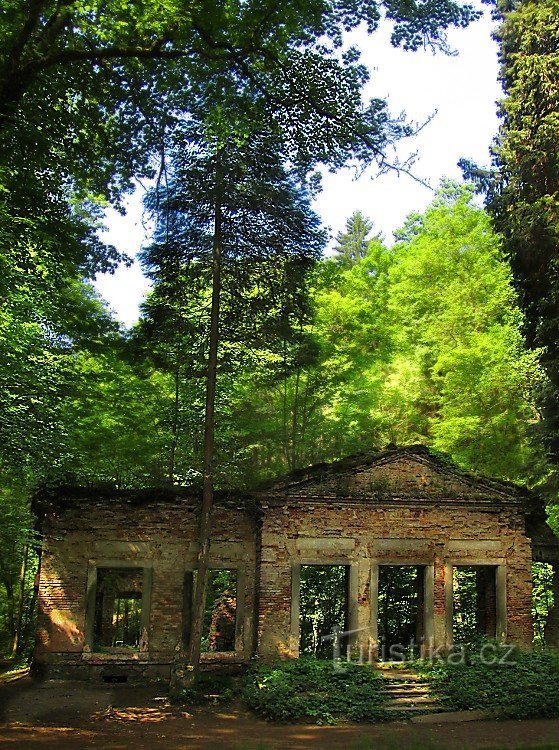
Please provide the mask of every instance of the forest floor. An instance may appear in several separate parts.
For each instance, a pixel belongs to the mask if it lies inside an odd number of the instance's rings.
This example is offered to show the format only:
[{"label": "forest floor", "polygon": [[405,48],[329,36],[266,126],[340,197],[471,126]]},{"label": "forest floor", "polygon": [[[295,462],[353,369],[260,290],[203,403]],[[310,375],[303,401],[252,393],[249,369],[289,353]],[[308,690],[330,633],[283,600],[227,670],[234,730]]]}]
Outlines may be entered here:
[{"label": "forest floor", "polygon": [[415,724],[400,722],[378,725],[350,725],[327,727],[304,725],[273,725],[260,720],[241,708],[208,707],[191,709],[168,705],[164,686],[141,687],[61,681],[35,682],[24,676],[9,682],[0,683],[0,745],[19,749],[69,750],[93,747],[129,750],[208,750],[215,748],[226,750],[290,750],[328,748],[343,750],[473,750],[484,748],[539,748],[547,750],[559,750],[559,720],[489,721],[443,724]]}]

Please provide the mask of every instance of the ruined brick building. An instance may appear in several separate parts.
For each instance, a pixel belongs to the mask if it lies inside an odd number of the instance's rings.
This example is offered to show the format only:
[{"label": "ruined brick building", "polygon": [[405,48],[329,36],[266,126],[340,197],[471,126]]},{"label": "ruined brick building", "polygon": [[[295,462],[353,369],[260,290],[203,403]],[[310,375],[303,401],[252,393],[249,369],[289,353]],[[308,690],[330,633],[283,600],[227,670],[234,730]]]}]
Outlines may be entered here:
[{"label": "ruined brick building", "polygon": [[[356,457],[301,471],[251,493],[217,493],[213,521],[208,609],[203,661],[242,664],[255,655],[265,659],[297,655],[334,624],[349,632],[345,641],[361,653],[379,655],[381,648],[404,637],[423,653],[450,646],[469,616],[478,633],[526,646],[532,642],[531,603],[531,560],[559,561],[558,543],[528,492],[512,484],[475,477],[419,446]],[[41,563],[36,661],[52,674],[63,672],[85,677],[108,674],[117,668],[131,674],[168,675],[176,652],[188,644],[194,577],[196,573],[199,496],[183,488],[126,491],[67,488],[39,503],[44,539]],[[316,573],[321,576],[316,596],[326,590],[333,621],[319,623],[312,610],[319,600],[303,592]],[[459,583],[461,573],[475,581],[475,600],[467,615],[460,611]],[[399,588],[392,583],[404,569],[410,574]]]}]

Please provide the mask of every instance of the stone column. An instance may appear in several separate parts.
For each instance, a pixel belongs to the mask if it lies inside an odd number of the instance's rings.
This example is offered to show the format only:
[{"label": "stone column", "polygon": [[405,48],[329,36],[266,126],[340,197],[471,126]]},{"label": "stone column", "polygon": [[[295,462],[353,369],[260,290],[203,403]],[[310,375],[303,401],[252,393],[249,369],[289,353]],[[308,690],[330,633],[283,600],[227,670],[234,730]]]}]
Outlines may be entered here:
[{"label": "stone column", "polygon": [[379,603],[378,599],[379,593],[379,565],[377,561],[372,559],[370,569],[370,608],[369,631],[370,640],[369,647],[371,651],[371,658],[376,660],[378,657],[378,621]]},{"label": "stone column", "polygon": [[423,644],[426,642],[425,629],[427,615],[425,607],[426,602],[425,593],[425,589],[429,582],[427,580],[428,576],[427,571],[427,566],[423,567],[418,567],[416,576],[415,585],[417,604],[415,628],[415,639],[418,644]]},{"label": "stone column", "polygon": [[86,602],[85,625],[85,641],[84,645],[88,650],[92,650],[94,643],[95,620],[96,610],[97,567],[91,565],[88,570]]},{"label": "stone column", "polygon": [[435,564],[429,564],[424,567],[422,591],[423,595],[423,623],[422,630],[423,644],[421,648],[421,656],[427,656],[431,649],[431,644],[434,644],[435,636]]},{"label": "stone column", "polygon": [[352,563],[349,567],[348,596],[347,622],[346,627],[351,633],[349,642],[353,645],[357,640],[357,633],[358,625],[359,589],[359,563]]},{"label": "stone column", "polygon": [[506,564],[501,564],[496,567],[496,637],[498,641],[506,642],[507,638],[507,568]]},{"label": "stone column", "polygon": [[153,581],[153,567],[146,567],[143,569],[142,586],[141,609],[141,642],[143,646],[142,650],[147,650],[150,630],[151,601]]},{"label": "stone column", "polygon": [[447,619],[448,615],[448,589],[452,590],[452,566],[450,566],[450,576],[449,573],[449,564],[444,561],[442,550],[435,552],[433,571],[433,595],[431,598],[433,602],[433,613],[432,620],[433,624],[431,641],[427,641],[426,646],[436,648],[447,646],[447,641],[448,623]]},{"label": "stone column", "polygon": [[[351,572],[355,566],[355,604],[356,606],[354,623],[352,624],[351,613],[349,618],[348,627],[357,629],[354,641],[358,651],[359,658],[365,661],[369,660],[370,630],[370,561],[366,558],[362,558],[351,565]],[[349,592],[352,597],[352,574],[350,571],[350,583]]]},{"label": "stone column", "polygon": [[453,643],[453,626],[454,604],[454,597],[453,582],[454,570],[452,562],[446,562],[444,568],[444,588],[445,616],[444,639],[441,643],[443,644],[445,650],[449,650]]},{"label": "stone column", "polygon": [[291,657],[299,657],[300,639],[300,592],[301,564],[293,564],[292,568],[291,583],[291,615],[290,622],[289,653]]}]

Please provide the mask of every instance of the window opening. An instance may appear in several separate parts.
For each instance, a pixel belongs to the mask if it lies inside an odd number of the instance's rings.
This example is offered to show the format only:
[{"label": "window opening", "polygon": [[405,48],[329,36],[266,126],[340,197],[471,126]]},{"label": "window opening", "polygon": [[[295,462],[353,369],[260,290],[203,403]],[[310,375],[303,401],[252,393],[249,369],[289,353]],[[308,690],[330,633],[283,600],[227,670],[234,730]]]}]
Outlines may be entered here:
[{"label": "window opening", "polygon": [[483,637],[496,638],[496,566],[454,566],[453,571],[453,642],[458,643],[466,643],[478,640]]},{"label": "window opening", "polygon": [[202,652],[228,652],[235,651],[236,647],[237,601],[237,570],[231,569],[209,570],[207,583],[202,638]]}]

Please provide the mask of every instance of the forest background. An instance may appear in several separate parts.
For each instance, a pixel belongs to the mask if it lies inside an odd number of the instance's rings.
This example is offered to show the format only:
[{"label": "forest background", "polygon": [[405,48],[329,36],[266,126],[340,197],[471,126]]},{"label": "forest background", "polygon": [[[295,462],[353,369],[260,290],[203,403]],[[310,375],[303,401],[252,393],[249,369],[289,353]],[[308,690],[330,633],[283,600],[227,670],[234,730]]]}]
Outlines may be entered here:
[{"label": "forest background", "polygon": [[[202,485],[205,395],[212,284],[205,270],[195,274],[183,255],[160,253],[177,210],[165,171],[179,176],[178,148],[185,138],[184,120],[202,118],[206,140],[242,148],[265,129],[278,138],[282,175],[299,210],[297,229],[309,252],[298,278],[288,260],[276,267],[265,257],[264,272],[255,279],[240,262],[231,264],[231,291],[222,298],[223,338],[218,367],[213,481],[217,488],[246,487],[303,466],[389,446],[421,443],[448,454],[463,468],[538,488],[555,524],[557,390],[555,386],[557,201],[556,154],[557,73],[548,58],[559,33],[555,2],[498,3],[504,105],[490,169],[464,163],[469,183],[444,182],[427,211],[409,216],[389,247],[365,215],[355,213],[338,237],[333,257],[318,259],[323,241],[316,218],[308,206],[315,164],[377,163],[381,169],[408,169],[388,162],[387,145],[412,131],[402,120],[390,120],[382,100],[363,104],[358,93],[366,77],[354,51],[338,56],[342,29],[379,23],[380,9],[394,24],[393,42],[413,49],[427,42],[444,49],[444,28],[474,21],[473,9],[442,0],[409,18],[399,3],[318,3],[294,8],[278,41],[264,31],[252,4],[225,3],[221,10],[185,11],[184,3],[155,4],[139,16],[123,2],[109,19],[97,3],[11,3],[0,24],[6,52],[2,60],[1,154],[0,407],[2,439],[0,529],[0,649],[25,654],[32,643],[38,538],[30,505],[35,492],[68,483],[133,488],[169,483]],[[157,182],[146,201],[156,226],[153,243],[143,251],[143,265],[153,284],[136,326],[124,332],[93,289],[91,278],[120,262],[118,252],[100,241],[98,231],[105,207],[122,199],[134,178],[144,175]],[[238,325],[239,283],[255,314]],[[338,93],[320,109],[324,80]],[[526,70],[541,97],[526,97]],[[476,189],[486,195],[487,209],[473,199]],[[220,103],[225,93],[231,106],[225,115]],[[293,111],[293,90],[304,92]],[[168,25],[172,11],[184,21]],[[537,43],[528,30],[539,28]]]}]

